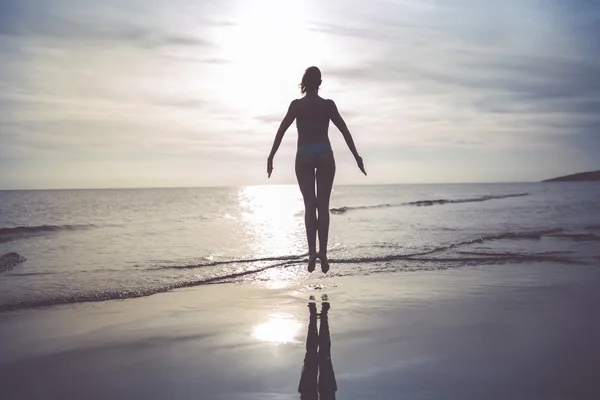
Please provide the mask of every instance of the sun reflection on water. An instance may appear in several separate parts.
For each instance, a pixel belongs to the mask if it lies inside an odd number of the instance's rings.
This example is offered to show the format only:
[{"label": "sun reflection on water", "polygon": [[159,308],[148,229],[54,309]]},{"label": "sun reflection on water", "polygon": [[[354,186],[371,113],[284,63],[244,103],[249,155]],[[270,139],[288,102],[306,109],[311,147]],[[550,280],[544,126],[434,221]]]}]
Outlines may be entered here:
[{"label": "sun reflection on water", "polygon": [[258,340],[273,343],[296,343],[300,341],[297,338],[299,332],[302,325],[301,323],[288,314],[274,314],[269,317],[267,321],[258,325],[253,328],[253,337]]},{"label": "sun reflection on water", "polygon": [[271,186],[252,186],[241,189],[239,195],[240,199],[239,203],[247,231],[248,239],[257,256],[285,256],[301,254],[305,252],[305,239],[304,224],[301,212],[304,208],[302,198],[297,186],[269,185]]}]

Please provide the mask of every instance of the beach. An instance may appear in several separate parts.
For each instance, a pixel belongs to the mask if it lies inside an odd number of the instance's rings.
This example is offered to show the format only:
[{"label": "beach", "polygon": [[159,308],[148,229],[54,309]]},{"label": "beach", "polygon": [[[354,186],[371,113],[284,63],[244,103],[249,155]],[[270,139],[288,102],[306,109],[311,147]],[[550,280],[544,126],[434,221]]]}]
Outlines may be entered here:
[{"label": "beach", "polygon": [[332,348],[332,361],[338,386],[337,399],[596,399],[600,394],[600,383],[596,378],[600,365],[600,349],[595,343],[600,334],[596,310],[600,295],[597,290],[600,274],[594,266],[569,266],[541,263],[526,265],[513,264],[491,267],[466,267],[461,269],[329,278],[319,275],[300,283],[267,283],[211,285],[173,291],[143,298],[14,311],[0,315],[2,397],[8,399],[62,398],[227,399],[299,399],[297,389],[304,355],[310,295],[320,308],[324,294],[331,306],[329,314]]},{"label": "beach", "polygon": [[600,400],[600,157],[600,51],[600,1],[377,0],[373,1],[45,1],[0,0],[0,400],[288,400]]},{"label": "beach", "polygon": [[311,303],[321,315],[318,322],[322,327],[326,307],[337,399],[444,399],[558,399],[593,400],[600,398],[600,349],[595,343],[600,331],[596,310],[599,300],[600,186],[575,183],[505,184],[337,186],[332,195],[329,247],[330,271],[308,273],[302,198],[296,185],[219,188],[39,191],[0,191],[0,254],[5,255],[0,280],[0,387],[1,399],[296,399],[305,358],[310,366],[316,350],[306,346]]}]

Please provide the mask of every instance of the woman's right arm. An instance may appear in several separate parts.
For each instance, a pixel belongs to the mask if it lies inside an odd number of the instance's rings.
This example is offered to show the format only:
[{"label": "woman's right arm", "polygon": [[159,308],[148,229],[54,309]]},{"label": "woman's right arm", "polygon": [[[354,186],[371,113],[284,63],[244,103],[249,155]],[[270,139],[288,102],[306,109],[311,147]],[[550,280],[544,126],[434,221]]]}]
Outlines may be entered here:
[{"label": "woman's right arm", "polygon": [[330,108],[330,118],[334,125],[339,129],[343,136],[349,148],[356,160],[359,167],[362,172],[366,175],[362,159],[358,153],[351,134],[350,133],[345,122],[341,116],[338,110],[336,105],[333,100],[328,100]]},{"label": "woman's right arm", "polygon": [[296,100],[293,100],[290,104],[287,113],[282,121],[278,130],[275,137],[271,152],[268,157],[267,164],[267,170],[269,179],[273,169],[273,159],[282,141],[283,137],[285,133],[296,117]]}]

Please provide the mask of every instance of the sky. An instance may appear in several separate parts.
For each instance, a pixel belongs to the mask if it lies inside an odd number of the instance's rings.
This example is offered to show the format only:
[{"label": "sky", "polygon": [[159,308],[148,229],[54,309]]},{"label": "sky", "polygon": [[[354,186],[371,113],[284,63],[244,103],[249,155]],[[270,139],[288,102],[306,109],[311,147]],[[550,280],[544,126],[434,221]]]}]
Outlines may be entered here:
[{"label": "sky", "polygon": [[297,132],[292,124],[275,158],[273,175],[267,180],[266,160],[279,124],[292,100],[301,97],[297,86],[305,69],[314,64],[324,73],[320,95],[334,100],[348,125],[369,175],[362,176],[339,131],[332,125],[329,132],[337,163],[336,184],[360,184],[534,181],[600,167],[600,3],[592,0],[366,0],[212,0],[103,0],[0,0],[0,189],[217,186],[295,183],[294,160]]}]

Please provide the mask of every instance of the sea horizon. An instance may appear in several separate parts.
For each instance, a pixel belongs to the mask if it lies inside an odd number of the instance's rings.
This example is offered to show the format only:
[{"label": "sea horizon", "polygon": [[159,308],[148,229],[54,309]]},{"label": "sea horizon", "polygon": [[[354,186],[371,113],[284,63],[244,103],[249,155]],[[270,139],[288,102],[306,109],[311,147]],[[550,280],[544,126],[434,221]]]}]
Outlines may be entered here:
[{"label": "sea horizon", "polygon": [[[231,189],[247,187],[280,186],[297,186],[296,182],[291,183],[268,183],[262,184],[258,183],[252,184],[229,185],[219,186],[212,185],[194,186],[149,186],[129,187],[125,186],[121,187],[67,187],[45,188],[0,188],[0,192],[19,191],[67,191],[72,190],[74,191],[81,190],[145,190],[182,189]],[[593,182],[554,182],[532,181],[478,181],[470,182],[466,181],[462,182],[458,181],[456,182],[408,182],[386,183],[348,183],[338,184],[334,183],[333,187],[356,187],[399,186],[420,185],[418,186],[433,185],[481,185],[514,184],[559,183],[595,183]]]}]

